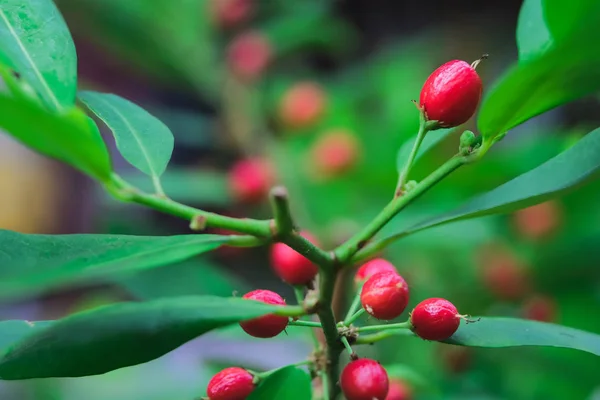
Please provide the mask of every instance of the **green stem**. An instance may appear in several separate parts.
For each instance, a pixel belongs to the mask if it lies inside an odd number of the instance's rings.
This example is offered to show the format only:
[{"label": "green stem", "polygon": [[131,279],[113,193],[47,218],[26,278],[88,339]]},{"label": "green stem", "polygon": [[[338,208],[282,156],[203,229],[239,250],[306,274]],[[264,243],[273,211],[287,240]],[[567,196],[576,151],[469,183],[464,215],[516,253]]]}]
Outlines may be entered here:
[{"label": "green stem", "polygon": [[304,315],[306,315],[306,310],[301,306],[285,306],[283,307],[278,307],[277,306],[276,311],[272,312],[277,315],[285,316],[290,317],[300,317]]},{"label": "green stem", "polygon": [[410,321],[406,321],[406,322],[390,324],[374,325],[362,327],[357,328],[357,332],[380,331],[390,330],[397,329],[410,329],[411,325]]},{"label": "green stem", "polygon": [[402,188],[404,184],[405,184],[419,149],[425,136],[429,130],[425,115],[422,111],[420,114],[420,125],[418,133],[414,143],[410,154],[407,160],[404,165],[399,177],[395,193],[397,197],[398,196],[402,195]]},{"label": "green stem", "polygon": [[277,231],[273,233],[277,236],[284,236],[290,234],[294,229],[294,223],[290,212],[288,195],[287,190],[283,187],[279,186],[272,189],[270,194],[273,211],[276,230]]},{"label": "green stem", "polygon": [[362,289],[362,285],[360,285],[357,290],[357,292],[347,313],[344,319],[343,324],[348,327],[351,323],[352,322],[348,322],[350,319],[357,311],[361,305],[360,295]]},{"label": "green stem", "polygon": [[397,336],[412,336],[415,334],[411,330],[407,329],[399,329],[395,330],[388,330],[379,332],[374,334],[364,335],[359,336],[354,343],[356,345],[372,344],[379,341],[392,337]]},{"label": "green stem", "polygon": [[356,354],[355,353],[348,341],[347,337],[343,336],[342,338],[341,336],[341,341],[349,355],[352,357]]},{"label": "green stem", "polygon": [[402,210],[416,199],[422,195],[444,178],[468,161],[468,157],[456,155],[452,158],[418,184],[415,188],[403,195],[395,198],[365,227],[346,242],[337,248],[334,252],[337,259],[342,263],[346,264],[351,257],[367,244],[368,241],[377,233],[393,218]]},{"label": "green stem", "polygon": [[152,176],[152,179],[153,185],[155,189],[155,194],[160,197],[167,197],[162,186],[160,179],[158,176]]},{"label": "green stem", "polygon": [[158,196],[144,193],[133,187],[114,174],[111,181],[106,186],[107,190],[114,196],[122,201],[144,205],[159,211],[185,219],[191,222],[201,220],[201,227],[217,227],[256,236],[269,238],[271,236],[270,223],[268,220],[241,219],[229,217],[197,209],[174,201],[168,198]]},{"label": "green stem", "polygon": [[319,375],[321,376],[322,388],[323,396],[323,400],[329,400],[330,398],[330,382],[329,377],[326,373],[322,372]]},{"label": "green stem", "polygon": [[310,321],[298,320],[296,321],[291,321],[290,320],[289,325],[298,326],[300,326],[316,328],[322,328],[322,326],[320,322]]},{"label": "green stem", "polygon": [[347,317],[344,321],[344,325],[346,326],[350,326],[353,323],[361,316],[365,313],[365,309],[363,308],[361,308],[348,318]]},{"label": "green stem", "polygon": [[300,253],[314,263],[321,269],[331,269],[333,263],[333,259],[331,255],[324,251],[299,234],[294,232],[281,239],[281,241]]}]

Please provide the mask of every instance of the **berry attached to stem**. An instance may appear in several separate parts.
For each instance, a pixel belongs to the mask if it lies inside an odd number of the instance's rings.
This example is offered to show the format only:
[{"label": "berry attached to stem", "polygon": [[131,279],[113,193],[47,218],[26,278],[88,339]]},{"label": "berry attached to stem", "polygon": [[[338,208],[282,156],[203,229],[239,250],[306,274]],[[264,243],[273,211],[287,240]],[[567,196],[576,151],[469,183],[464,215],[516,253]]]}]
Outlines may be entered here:
[{"label": "berry attached to stem", "polygon": [[[271,249],[271,263],[275,272],[282,280],[291,285],[306,285],[314,279],[318,272],[318,267],[305,257],[288,246],[283,243],[275,243]],[[302,232],[301,235],[313,243],[317,242],[315,238],[308,232]]]},{"label": "berry attached to stem", "polygon": [[344,395],[347,400],[385,400],[389,389],[389,382],[388,375],[384,368],[375,360],[365,358],[352,361],[344,368],[340,377],[340,385]]},{"label": "berry attached to stem", "polygon": [[423,339],[439,341],[447,339],[453,335],[457,330],[460,324],[460,319],[464,317],[459,314],[455,306],[447,300],[440,298],[431,298],[423,301],[415,307],[410,316],[410,320],[413,332]]},{"label": "berry attached to stem", "polygon": [[408,286],[404,279],[395,272],[384,271],[375,274],[366,281],[361,292],[361,302],[363,307],[369,314],[378,319],[385,320],[390,320],[399,316],[405,309],[408,303],[409,297],[409,291]]},{"label": "berry attached to stem", "polygon": [[482,90],[482,82],[475,69],[481,59],[471,64],[464,61],[456,60],[445,63],[433,72],[426,81],[421,91],[419,104],[426,114],[428,121],[438,121],[440,127],[448,128],[457,126],[462,124],[472,117],[476,110],[481,98]]},{"label": "berry attached to stem", "polygon": [[[240,325],[245,332],[252,336],[260,338],[270,338],[276,336],[284,330],[287,326],[289,321],[288,317],[269,314],[264,316],[241,322]],[[274,305],[286,305],[285,301],[281,296],[274,292],[267,290],[254,290],[244,295],[243,298],[255,300]]]},{"label": "berry attached to stem", "polygon": [[214,375],[208,383],[207,394],[209,400],[244,400],[254,391],[253,375],[244,369],[237,367],[231,367],[223,370]]},{"label": "berry attached to stem", "polygon": [[354,283],[359,284],[365,281],[375,274],[377,273],[386,271],[389,272],[398,273],[394,265],[388,261],[382,258],[375,258],[363,264],[357,271],[354,278]]}]

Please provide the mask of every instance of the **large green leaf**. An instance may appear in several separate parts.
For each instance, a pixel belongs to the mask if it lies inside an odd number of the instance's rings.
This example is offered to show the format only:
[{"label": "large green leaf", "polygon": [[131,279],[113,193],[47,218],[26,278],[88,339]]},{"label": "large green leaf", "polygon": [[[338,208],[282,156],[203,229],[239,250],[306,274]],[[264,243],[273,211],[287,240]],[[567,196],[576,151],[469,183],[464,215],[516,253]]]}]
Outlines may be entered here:
[{"label": "large green leaf", "polygon": [[488,192],[478,196],[471,200],[466,204],[454,210],[436,217],[414,224],[385,240],[391,241],[414,232],[451,222],[490,215],[507,213],[546,201],[551,198],[559,196],[584,184],[597,177],[600,166],[600,128],[588,134],[573,146],[539,166]]},{"label": "large green leaf", "polygon": [[174,145],[174,139],[172,133],[166,125],[139,106],[127,100],[115,95],[88,91],[79,92],[79,97],[111,130],[115,137],[117,146],[120,152],[126,160],[139,170],[156,179],[164,172],[171,157]]},{"label": "large green leaf", "polygon": [[297,400],[311,400],[312,396],[311,381],[309,375],[304,371],[294,366],[289,366],[278,370],[265,378],[248,398],[248,400],[278,400],[282,399]]},{"label": "large green leaf", "polygon": [[228,236],[210,235],[183,235],[160,237],[153,237],[118,235],[77,234],[71,235],[48,235],[24,234],[0,229],[0,299],[11,299],[29,295],[65,284],[96,279],[104,279],[113,278],[136,272],[177,262],[214,249],[227,242]]},{"label": "large green leaf", "polygon": [[[283,315],[292,315],[298,313],[296,308],[267,305],[256,301],[239,298],[226,298],[210,296],[189,296],[146,302],[119,303],[75,314],[41,327],[33,326],[30,334],[17,338],[23,330],[8,324],[8,346],[2,350],[0,360],[0,379],[11,380],[50,377],[74,377],[101,374],[120,368],[143,363],[158,358],[187,342],[211,330],[273,312]],[[0,324],[0,338],[4,327]]]},{"label": "large green leaf", "polygon": [[111,168],[108,152],[96,125],[80,110],[74,107],[60,114],[51,113],[36,104],[23,98],[17,99],[0,94],[0,128],[4,130],[26,145],[39,152],[62,161],[101,181],[106,182],[110,180]]},{"label": "large green leaf", "polygon": [[72,106],[75,100],[77,80],[77,62],[74,44],[68,29],[61,15],[52,0],[3,0],[0,9],[0,51],[3,61],[9,63],[39,94],[47,106],[54,110]]},{"label": "large green leaf", "polygon": [[560,325],[520,319],[495,317],[482,318],[477,322],[467,324],[463,322],[456,333],[445,342],[458,345],[476,347],[489,347],[493,348],[523,346],[541,346],[560,347],[580,350],[600,356],[600,335]]}]

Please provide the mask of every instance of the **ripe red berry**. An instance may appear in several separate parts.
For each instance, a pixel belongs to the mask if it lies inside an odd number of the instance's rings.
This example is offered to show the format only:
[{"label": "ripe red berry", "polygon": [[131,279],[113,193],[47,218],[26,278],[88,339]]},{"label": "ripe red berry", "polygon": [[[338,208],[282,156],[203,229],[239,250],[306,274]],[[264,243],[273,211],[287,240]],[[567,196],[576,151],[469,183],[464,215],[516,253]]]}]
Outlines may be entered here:
[{"label": "ripe red berry", "polygon": [[531,285],[528,272],[524,264],[516,256],[513,252],[506,248],[493,246],[489,248],[484,248],[479,255],[480,259],[479,262],[482,269],[481,274],[482,282],[493,295],[502,300],[515,300],[523,297],[530,291]]},{"label": "ripe red berry", "polygon": [[347,400],[385,400],[389,389],[389,382],[387,372],[377,361],[364,358],[352,361],[344,368],[340,377],[340,385],[344,395]]},{"label": "ripe red berry", "polygon": [[524,318],[544,322],[553,322],[556,320],[557,308],[556,302],[550,297],[543,295],[535,295],[525,301],[521,308],[521,312]]},{"label": "ripe red berry", "polygon": [[231,367],[223,370],[214,375],[209,382],[207,390],[208,400],[244,400],[254,391],[253,377],[249,372],[241,368],[235,367]]},{"label": "ripe red berry", "polygon": [[412,390],[410,386],[409,386],[403,381],[397,379],[393,379],[390,381],[388,394],[385,400],[408,400],[412,399]]},{"label": "ripe red berry", "polygon": [[[291,285],[304,285],[312,281],[318,272],[318,267],[305,257],[288,246],[282,243],[275,243],[271,249],[271,263],[275,272],[282,280]],[[314,244],[318,242],[309,232],[302,232],[301,235]]]},{"label": "ripe red berry", "polygon": [[365,283],[362,289],[360,297],[362,306],[369,314],[378,319],[383,320],[389,320],[398,317],[405,309],[408,303],[409,297],[409,291],[408,286],[404,279],[395,272],[384,271],[372,275]]},{"label": "ripe red berry", "polygon": [[358,139],[351,133],[345,130],[336,129],[325,133],[320,136],[312,148],[310,161],[316,168],[319,175],[327,177],[337,176],[346,172],[353,168],[360,157],[360,145]]},{"label": "ripe red berry", "polygon": [[326,96],[320,85],[314,82],[299,82],[286,91],[279,105],[279,118],[284,125],[290,128],[297,129],[306,127],[315,123],[324,112],[326,104]]},{"label": "ripe red berry", "polygon": [[[276,336],[284,330],[287,326],[289,321],[287,317],[269,314],[264,316],[241,322],[240,325],[245,332],[252,336],[260,338],[270,338]],[[285,301],[281,296],[274,292],[267,290],[254,290],[244,295],[243,298],[255,300],[274,305],[286,305]]]},{"label": "ripe red berry", "polygon": [[229,184],[230,190],[233,196],[237,201],[249,203],[257,202],[266,198],[269,190],[274,181],[274,174],[271,166],[267,161],[260,159],[245,159],[237,162],[232,168],[229,173]]},{"label": "ripe red berry", "polygon": [[460,324],[461,316],[454,305],[447,300],[439,298],[431,298],[423,301],[415,307],[410,316],[410,320],[413,332],[423,339],[441,341],[449,338],[456,332]]},{"label": "ripe red berry", "polygon": [[562,221],[562,211],[557,202],[553,201],[548,201],[518,211],[514,213],[514,223],[517,231],[523,236],[529,239],[536,240],[546,239],[556,232]]},{"label": "ripe red berry", "polygon": [[247,32],[234,39],[228,49],[228,62],[233,73],[241,79],[251,81],[257,79],[265,70],[271,59],[271,45],[268,39],[262,34],[258,32]]},{"label": "ripe red berry", "polygon": [[464,61],[454,60],[444,64],[434,71],[425,82],[420,95],[420,105],[424,110],[428,120],[439,121],[440,127],[455,127],[465,122],[473,116],[479,103],[482,92],[482,82],[474,67]]},{"label": "ripe red berry", "polygon": [[354,278],[354,282],[358,284],[359,283],[365,281],[372,276],[377,273],[386,271],[389,272],[397,273],[397,271],[393,264],[386,260],[382,258],[375,258],[363,264],[357,271]]},{"label": "ripe red berry", "polygon": [[253,11],[254,5],[252,0],[212,0],[210,4],[212,9],[211,11],[216,23],[221,26],[227,28],[231,27],[245,21],[250,17]]}]

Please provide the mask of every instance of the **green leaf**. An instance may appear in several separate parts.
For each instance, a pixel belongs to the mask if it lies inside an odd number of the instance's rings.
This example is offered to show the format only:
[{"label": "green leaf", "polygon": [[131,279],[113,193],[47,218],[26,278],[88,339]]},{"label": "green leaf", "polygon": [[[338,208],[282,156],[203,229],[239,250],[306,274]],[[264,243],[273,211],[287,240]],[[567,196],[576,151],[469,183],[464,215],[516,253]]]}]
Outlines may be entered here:
[{"label": "green leaf", "polygon": [[80,109],[72,108],[60,114],[54,114],[23,98],[18,99],[5,96],[0,93],[0,127],[26,145],[39,152],[67,163],[85,173],[101,181],[106,182],[110,180],[111,170],[110,159],[105,145],[95,124]]},{"label": "green leaf", "polygon": [[485,317],[474,323],[462,323],[458,330],[446,343],[465,346],[493,348],[523,346],[543,346],[569,348],[579,350],[600,356],[600,335],[591,333],[560,325],[521,319],[494,317]]},{"label": "green leaf", "polygon": [[[449,129],[442,129],[428,133],[423,140],[416,157],[415,158],[415,163],[421,157],[429,151],[455,131],[455,128]],[[408,141],[402,145],[398,152],[397,159],[397,165],[398,171],[401,171],[410,154],[416,138]]]},{"label": "green leaf", "polygon": [[39,94],[47,106],[54,110],[71,107],[74,103],[77,81],[77,63],[75,47],[65,22],[52,0],[3,0],[0,9],[0,52],[3,60],[20,73],[24,80],[28,82]]},{"label": "green leaf", "polygon": [[294,366],[289,366],[278,370],[265,378],[248,398],[248,400],[278,400],[282,399],[291,400],[311,400],[312,396],[311,382],[308,374],[304,371]]},{"label": "green leaf", "polygon": [[127,100],[115,95],[88,91],[79,92],[79,99],[110,128],[115,136],[117,147],[125,159],[135,167],[146,174],[156,179],[164,172],[171,157],[174,145],[174,138],[168,127],[141,107]]},{"label": "green leaf", "polygon": [[564,194],[584,184],[597,177],[600,166],[600,128],[588,134],[577,143],[558,155],[537,167],[492,190],[474,198],[464,205],[454,210],[436,217],[417,223],[387,239],[391,241],[414,232],[452,222],[495,214],[504,214],[533,205]]},{"label": "green leaf", "polygon": [[34,322],[18,320],[8,320],[4,321],[0,321],[0,352],[3,353],[5,349],[9,348],[15,343],[16,343],[24,337],[34,332],[36,332],[51,325],[52,321],[38,321]]},{"label": "green leaf", "polygon": [[214,249],[227,242],[228,236],[210,235],[185,235],[158,237],[115,235],[80,234],[66,235],[48,235],[24,234],[0,229],[0,294],[0,299],[12,299],[33,294],[59,286],[76,282],[113,278],[136,272],[177,262]]},{"label": "green leaf", "polygon": [[273,312],[283,315],[290,315],[296,312],[295,308],[269,305],[255,301],[238,298],[225,298],[210,296],[188,296],[147,302],[118,303],[75,314],[40,328],[34,327],[31,333],[15,341],[2,351],[0,359],[0,379],[12,380],[52,377],[74,377],[101,374],[120,368],[148,362],[211,330]]}]

